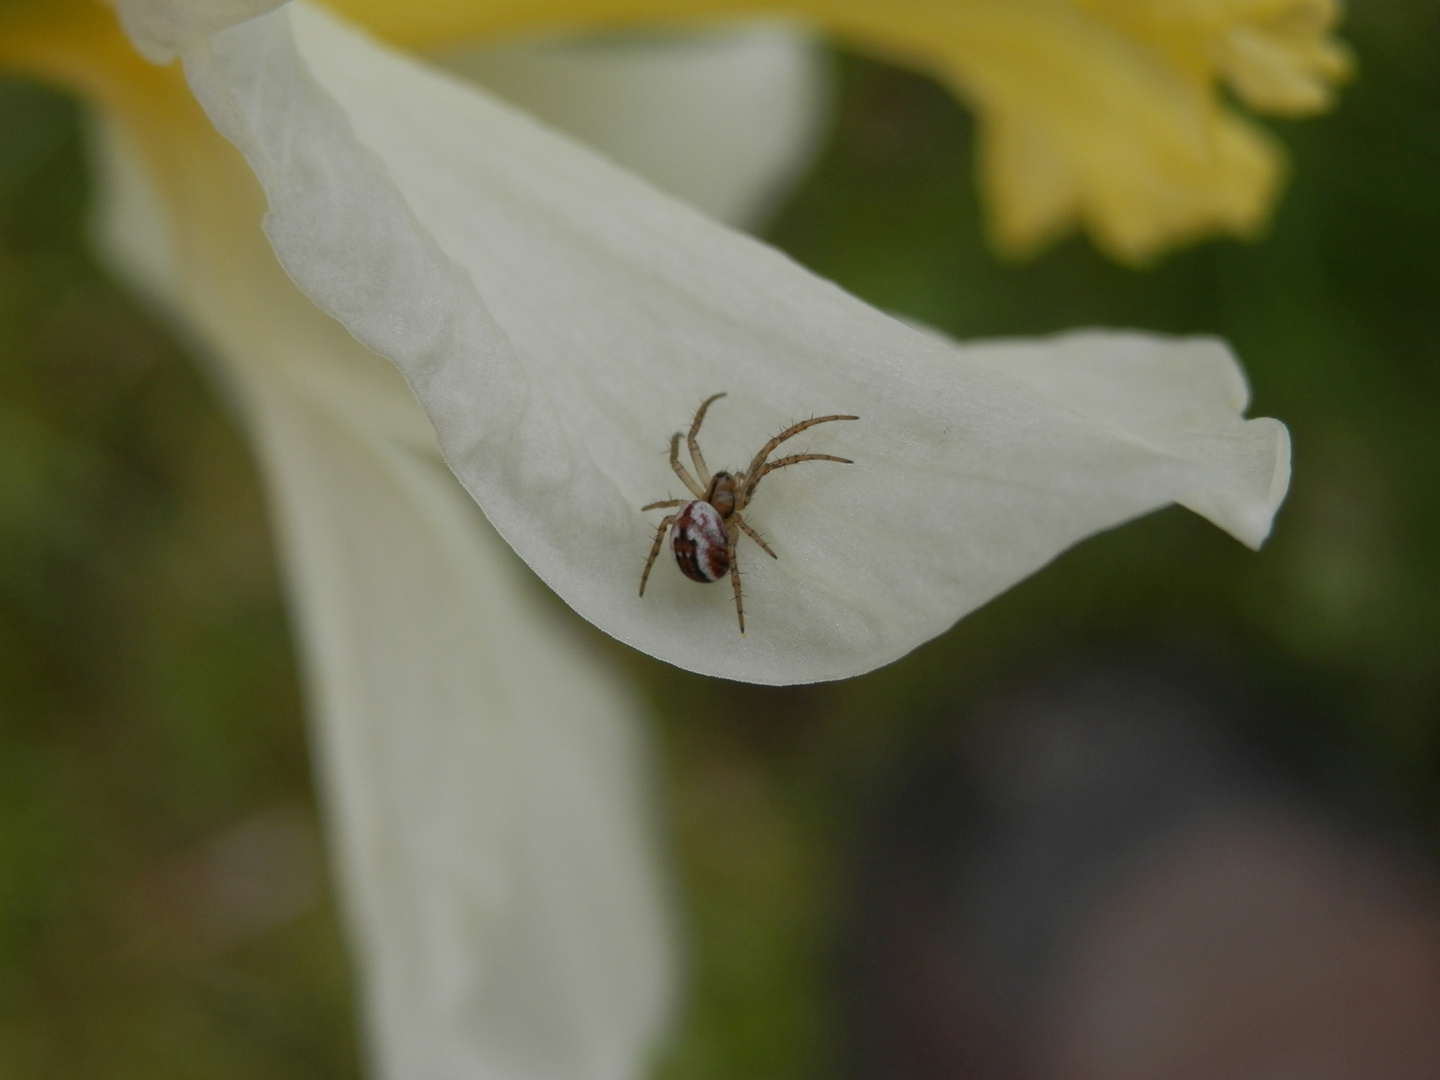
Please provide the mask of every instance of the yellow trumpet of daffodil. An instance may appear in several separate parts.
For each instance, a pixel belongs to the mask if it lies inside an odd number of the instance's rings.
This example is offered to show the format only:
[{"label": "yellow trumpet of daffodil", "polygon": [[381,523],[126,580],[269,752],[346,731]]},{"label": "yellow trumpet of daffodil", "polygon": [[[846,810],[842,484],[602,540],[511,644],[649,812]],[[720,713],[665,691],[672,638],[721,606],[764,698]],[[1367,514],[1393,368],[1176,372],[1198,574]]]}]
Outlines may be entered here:
[{"label": "yellow trumpet of daffodil", "polygon": [[979,123],[981,183],[997,248],[1010,255],[1028,254],[1081,223],[1105,251],[1125,263],[1143,263],[1171,246],[1214,233],[1253,237],[1269,214],[1283,177],[1283,155],[1273,140],[1224,101],[1225,90],[1256,111],[1292,117],[1324,111],[1351,65],[1348,50],[1330,35],[1340,15],[1339,0],[785,0],[771,4],[750,0],[436,0],[432,3],[394,4],[386,0],[342,0],[333,7],[388,40],[423,51],[451,43],[543,28],[586,29],[777,12],[794,16],[862,49],[935,76],[973,110]]}]

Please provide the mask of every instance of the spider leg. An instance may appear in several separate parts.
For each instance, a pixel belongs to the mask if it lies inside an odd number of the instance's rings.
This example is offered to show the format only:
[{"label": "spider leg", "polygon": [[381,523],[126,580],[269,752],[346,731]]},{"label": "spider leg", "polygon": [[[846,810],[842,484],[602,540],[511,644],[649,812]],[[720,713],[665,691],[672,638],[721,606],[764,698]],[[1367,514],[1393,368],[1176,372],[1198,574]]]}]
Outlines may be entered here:
[{"label": "spider leg", "polygon": [[766,463],[752,474],[747,475],[744,488],[744,496],[747,503],[761,479],[770,472],[795,464],[807,461],[828,461],[851,464],[852,460],[830,455],[816,454],[795,454]]},{"label": "spider leg", "polygon": [[730,566],[730,573],[740,633],[743,637],[745,632],[742,593],[737,555],[738,531],[731,528],[728,533],[727,550]]},{"label": "spider leg", "polygon": [[706,495],[705,491],[689,474],[679,459],[679,442],[681,438],[681,433],[677,432],[672,436],[670,450],[670,465],[689,491],[693,493],[698,499],[704,499]]},{"label": "spider leg", "polygon": [[[830,415],[799,422],[769,440],[755,456],[745,474],[747,478],[754,477],[758,482],[759,470],[771,453],[783,442],[810,428],[823,423],[842,420],[854,420],[860,418],[850,415]],[[747,485],[753,489],[753,482]]]},{"label": "spider leg", "polygon": [[659,554],[665,536],[667,531],[675,520],[676,515],[667,515],[659,524],[653,544],[640,579],[639,594],[642,598],[647,581],[654,563]]},{"label": "spider leg", "polygon": [[672,508],[685,505],[689,500],[670,499],[672,500],[657,501],[640,508],[642,512],[660,508]]},{"label": "spider leg", "polygon": [[767,554],[774,558],[779,558],[770,548],[757,532],[751,528],[748,523],[736,512],[731,518],[747,536],[751,539]]},{"label": "spider leg", "polygon": [[727,395],[723,392],[708,397],[699,407],[688,433],[687,442],[690,455],[702,485],[708,485],[711,477],[698,446],[697,435],[709,406],[716,400]]}]

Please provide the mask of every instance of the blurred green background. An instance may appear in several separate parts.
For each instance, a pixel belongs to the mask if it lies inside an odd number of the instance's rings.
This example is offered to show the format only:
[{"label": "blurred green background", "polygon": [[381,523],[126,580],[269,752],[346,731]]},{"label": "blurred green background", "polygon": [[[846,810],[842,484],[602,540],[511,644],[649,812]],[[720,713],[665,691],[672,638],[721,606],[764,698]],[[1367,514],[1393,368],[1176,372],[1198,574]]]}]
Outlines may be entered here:
[{"label": "blurred green background", "polygon": [[[935,84],[869,60],[840,55],[837,123],[814,170],[771,228],[770,240],[869,301],[968,337],[1106,325],[1221,334],[1235,345],[1252,379],[1255,414],[1283,418],[1295,439],[1295,481],[1270,543],[1257,555],[1177,508],[1091,540],[900,663],[845,685],[772,690],[700,679],[633,654],[592,632],[589,638],[642,684],[657,714],[671,831],[684,883],[696,981],[685,1027],[663,1066],[667,1077],[809,1079],[833,1067],[830,961],[843,914],[846,854],[874,794],[963,720],[965,706],[1002,675],[1076,648],[1158,641],[1224,658],[1273,699],[1279,731],[1367,778],[1432,843],[1440,816],[1440,6],[1429,0],[1372,0],[1351,14],[1343,32],[1359,54],[1360,75],[1328,117],[1270,127],[1290,147],[1295,176],[1264,241],[1208,243],[1139,273],[1107,264],[1080,238],[1018,267],[986,253],[973,186],[971,121]],[[30,84],[0,81],[0,1078],[353,1078],[359,1071],[350,976],[319,852],[295,663],[254,469],[239,434],[182,348],[90,258],[84,232],[87,184],[76,105]]]}]

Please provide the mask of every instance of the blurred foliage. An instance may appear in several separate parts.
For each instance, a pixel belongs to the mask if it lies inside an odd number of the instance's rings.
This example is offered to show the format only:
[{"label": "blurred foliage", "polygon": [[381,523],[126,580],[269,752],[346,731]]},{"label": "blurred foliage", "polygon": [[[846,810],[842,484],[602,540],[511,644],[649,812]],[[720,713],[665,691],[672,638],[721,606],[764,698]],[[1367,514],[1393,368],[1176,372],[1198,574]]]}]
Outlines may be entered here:
[{"label": "blurred foliage", "polygon": [[[840,58],[838,121],[821,162],[770,232],[772,241],[864,298],[965,337],[1105,325],[1220,334],[1233,342],[1251,376],[1256,413],[1283,418],[1295,437],[1295,482],[1270,544],[1255,555],[1187,512],[1171,509],[1087,542],[904,661],[847,684],[774,690],[699,679],[589,636],[644,686],[659,718],[672,835],[684,881],[695,984],[685,1026],[662,1071],[670,1078],[805,1078],[830,1072],[829,958],[844,921],[845,858],[869,805],[915,760],[956,733],[967,704],[1001,676],[1071,651],[1161,641],[1239,670],[1270,704],[1277,732],[1371,782],[1432,835],[1440,786],[1440,156],[1440,8],[1426,0],[1375,0],[1353,12],[1346,29],[1362,68],[1334,115],[1281,128],[1296,174],[1265,241],[1203,245],[1143,274],[1116,268],[1077,239],[1026,265],[999,264],[986,253],[971,179],[973,132],[964,113],[931,82],[864,59]],[[320,859],[304,841],[315,820],[297,679],[257,482],[241,439],[190,357],[92,261],[84,241],[85,180],[79,111],[64,99],[21,83],[0,83],[0,1077],[12,1078],[355,1077],[358,1073],[350,979],[332,905],[292,864]],[[271,908],[221,886],[249,858],[275,879]]]}]

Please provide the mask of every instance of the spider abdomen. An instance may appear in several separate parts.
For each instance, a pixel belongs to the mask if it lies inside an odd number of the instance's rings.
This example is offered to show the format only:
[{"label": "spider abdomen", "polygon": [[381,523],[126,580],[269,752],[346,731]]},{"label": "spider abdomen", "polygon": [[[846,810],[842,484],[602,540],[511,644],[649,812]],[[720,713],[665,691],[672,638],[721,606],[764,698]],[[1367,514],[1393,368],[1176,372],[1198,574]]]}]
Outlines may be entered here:
[{"label": "spider abdomen", "polygon": [[727,529],[720,513],[708,501],[696,500],[686,504],[676,515],[673,527],[672,547],[677,563],[684,574],[697,582],[707,583],[721,580],[730,570]]}]

